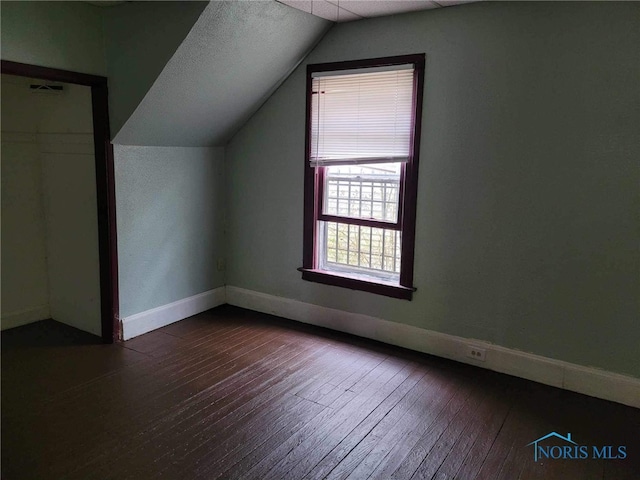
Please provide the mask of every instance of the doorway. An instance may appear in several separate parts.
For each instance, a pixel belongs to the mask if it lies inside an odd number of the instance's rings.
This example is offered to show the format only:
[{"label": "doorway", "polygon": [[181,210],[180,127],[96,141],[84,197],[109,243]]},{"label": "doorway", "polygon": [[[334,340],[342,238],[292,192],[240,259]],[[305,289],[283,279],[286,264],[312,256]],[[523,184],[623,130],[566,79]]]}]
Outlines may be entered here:
[{"label": "doorway", "polygon": [[[16,129],[26,131],[13,133],[6,157],[23,156],[28,161],[16,164],[19,171],[11,172],[26,181],[40,176],[41,181],[15,213],[37,216],[39,208],[33,199],[39,194],[42,198],[42,225],[32,221],[33,238],[24,239],[31,242],[22,253],[24,259],[16,259],[10,268],[19,268],[28,258],[33,264],[29,267],[34,271],[41,271],[44,264],[28,252],[46,251],[47,281],[35,281],[35,290],[29,294],[41,295],[43,286],[48,289],[50,304],[40,305],[36,300],[34,308],[48,309],[55,320],[58,314],[62,322],[101,336],[103,341],[109,343],[119,340],[115,198],[113,167],[113,153],[109,134],[106,78],[90,75],[11,62],[2,60],[3,83],[16,92],[30,90],[36,101],[30,105],[49,103],[59,108],[62,103],[55,97],[64,93],[75,103],[38,121],[50,124],[39,127],[30,134],[26,126]],[[29,112],[25,111],[16,122],[29,121]],[[15,292],[18,297],[21,291],[18,287]],[[39,231],[46,234],[36,238]],[[32,160],[35,153],[39,161]],[[15,245],[21,239],[13,239]],[[13,198],[19,204],[21,199]],[[64,125],[59,124],[64,117]]]}]

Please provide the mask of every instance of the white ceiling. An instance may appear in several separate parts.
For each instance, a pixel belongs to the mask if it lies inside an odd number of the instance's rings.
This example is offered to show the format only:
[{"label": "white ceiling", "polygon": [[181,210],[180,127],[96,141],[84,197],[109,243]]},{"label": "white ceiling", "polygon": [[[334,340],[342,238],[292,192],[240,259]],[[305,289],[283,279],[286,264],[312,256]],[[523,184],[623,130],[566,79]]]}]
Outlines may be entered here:
[{"label": "white ceiling", "polygon": [[365,0],[276,0],[279,2],[297,9],[334,22],[345,22],[367,18],[383,16],[414,11],[434,9],[444,7],[467,3],[473,3],[481,0]]}]

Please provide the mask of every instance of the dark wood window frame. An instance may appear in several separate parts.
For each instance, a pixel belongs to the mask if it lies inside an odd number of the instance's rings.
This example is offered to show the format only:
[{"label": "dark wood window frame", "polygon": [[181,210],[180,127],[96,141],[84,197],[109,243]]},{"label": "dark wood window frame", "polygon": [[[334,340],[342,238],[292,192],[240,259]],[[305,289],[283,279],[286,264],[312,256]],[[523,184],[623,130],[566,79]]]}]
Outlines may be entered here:
[{"label": "dark wood window frame", "polygon": [[[424,86],[425,53],[399,56],[377,58],[362,60],[307,65],[306,94],[306,129],[305,152],[304,197],[303,265],[300,269],[304,280],[369,292],[396,298],[410,300],[415,289],[413,285],[417,191],[423,92]],[[413,116],[411,147],[409,160],[401,170],[398,223],[360,219],[349,219],[347,223],[343,217],[335,217],[322,213],[321,208],[324,168],[311,166],[311,142],[312,78],[313,73],[408,64],[414,64]],[[379,227],[401,231],[401,260],[399,285],[383,281],[370,281],[331,271],[318,269],[317,260],[318,243],[317,234],[318,220],[335,221],[357,225]]]},{"label": "dark wood window frame", "polygon": [[1,60],[1,70],[3,74],[15,75],[87,86],[91,88],[95,166],[96,174],[99,264],[101,311],[101,324],[102,338],[105,343],[112,343],[121,339],[118,317],[119,313],[118,270],[116,231],[116,216],[113,147],[110,140],[107,79],[105,77],[3,60]]}]

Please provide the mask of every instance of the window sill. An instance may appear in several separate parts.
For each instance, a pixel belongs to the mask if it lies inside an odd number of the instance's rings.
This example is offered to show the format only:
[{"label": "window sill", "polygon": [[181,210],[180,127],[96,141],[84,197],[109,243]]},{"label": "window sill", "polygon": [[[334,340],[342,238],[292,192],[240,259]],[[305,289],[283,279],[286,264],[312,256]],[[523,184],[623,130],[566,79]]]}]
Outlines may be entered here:
[{"label": "window sill", "polygon": [[414,288],[407,287],[383,282],[384,281],[376,282],[359,279],[335,272],[330,272],[323,270],[301,268],[297,269],[302,273],[302,279],[313,282],[368,292],[400,299],[411,300]]}]

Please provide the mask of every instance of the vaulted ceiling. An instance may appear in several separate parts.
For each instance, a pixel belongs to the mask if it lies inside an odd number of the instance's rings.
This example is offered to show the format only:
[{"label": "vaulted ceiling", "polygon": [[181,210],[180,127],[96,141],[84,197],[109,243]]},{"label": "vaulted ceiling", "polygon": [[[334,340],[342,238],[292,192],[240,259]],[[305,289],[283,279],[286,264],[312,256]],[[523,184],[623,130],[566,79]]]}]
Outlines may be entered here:
[{"label": "vaulted ceiling", "polygon": [[[115,5],[100,9],[102,13],[109,93],[111,133],[115,135],[129,119],[187,36],[209,2],[170,2],[119,2]],[[100,2],[105,6],[112,5],[106,2]]]},{"label": "vaulted ceiling", "polygon": [[333,23],[418,10],[438,8],[478,0],[319,0],[157,2],[153,1],[96,2],[113,5],[104,9],[105,45],[110,93],[110,110],[113,142],[117,144],[164,146],[224,146],[233,135],[260,107],[320,40]]},{"label": "vaulted ceiling", "polygon": [[[191,28],[157,76],[128,118],[119,125],[120,115],[112,121],[114,143],[132,145],[181,146],[222,146],[261,105],[315,45],[332,24],[328,21],[276,2],[251,1],[243,2],[215,1],[207,4]],[[118,52],[107,51],[109,76],[116,84],[136,70],[134,66],[113,68],[113,62],[118,62]],[[110,13],[119,9],[144,8],[145,2],[131,2],[138,5],[127,4],[110,8]],[[145,51],[154,52],[152,44],[140,49],[140,40],[136,40],[141,61],[145,61]],[[113,35],[115,26],[107,23],[107,35]],[[135,33],[148,41],[152,37],[143,31]],[[161,49],[171,51],[172,41]],[[173,37],[179,38],[183,29],[178,29]],[[119,52],[126,51],[126,45],[122,45]],[[166,29],[173,31],[173,27],[167,24]],[[156,28],[150,22],[148,28]]]}]

